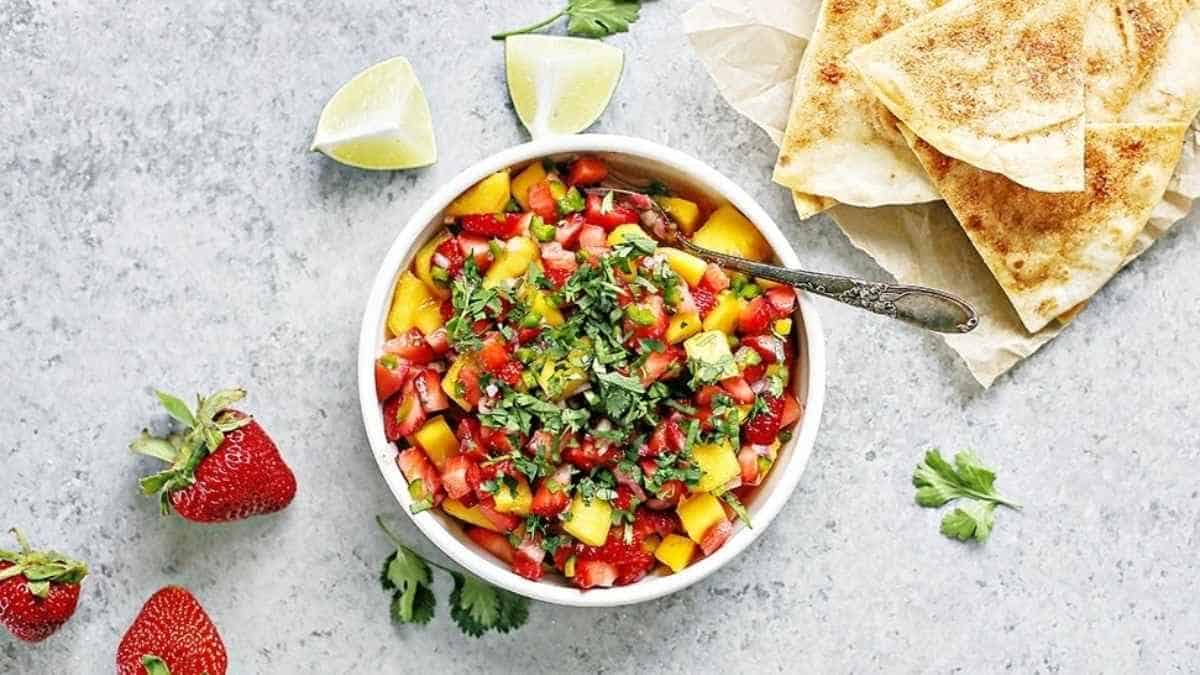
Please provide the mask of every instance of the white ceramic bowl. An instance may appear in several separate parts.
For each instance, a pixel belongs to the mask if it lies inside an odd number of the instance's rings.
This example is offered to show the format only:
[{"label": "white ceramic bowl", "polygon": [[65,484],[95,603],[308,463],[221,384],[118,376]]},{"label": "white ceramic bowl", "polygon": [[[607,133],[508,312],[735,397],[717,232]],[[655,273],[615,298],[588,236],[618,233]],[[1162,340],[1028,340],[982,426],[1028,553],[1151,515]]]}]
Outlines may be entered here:
[{"label": "white ceramic bowl", "polygon": [[601,156],[627,174],[659,179],[668,185],[684,185],[717,203],[730,202],[754,223],[775,251],[780,263],[799,267],[799,260],[775,222],[745,191],[703,162],[680,152],[641,139],[610,135],[578,135],[541,139],[500,152],[464,170],[424,202],[401,229],[375,277],[362,324],[358,358],[359,396],[367,435],[378,466],[400,505],[425,535],[449,557],[475,575],[495,585],[536,600],[569,606],[598,607],[625,605],[654,599],[690,586],[729,562],[761,535],[792,494],[810,457],[822,412],[825,383],[824,341],[818,318],[810,298],[800,293],[795,326],[799,354],[793,385],[805,412],[791,440],[782,449],[768,478],[746,503],[755,528],[739,525],[723,547],[674,575],[651,575],[629,586],[580,590],[551,573],[537,583],[517,575],[466,537],[458,521],[434,509],[413,515],[406,482],[396,464],[397,447],[385,438],[381,409],[375,393],[374,364],[385,338],[385,323],[394,285],[400,273],[409,267],[419,246],[442,227],[442,211],[455,197],[492,172],[549,156],[589,153]]}]

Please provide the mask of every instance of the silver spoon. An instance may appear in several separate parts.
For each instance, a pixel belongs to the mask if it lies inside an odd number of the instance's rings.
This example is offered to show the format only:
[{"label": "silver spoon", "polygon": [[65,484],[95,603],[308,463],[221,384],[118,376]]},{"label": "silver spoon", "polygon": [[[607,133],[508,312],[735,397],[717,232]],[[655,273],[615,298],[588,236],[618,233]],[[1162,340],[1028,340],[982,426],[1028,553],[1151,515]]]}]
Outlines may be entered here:
[{"label": "silver spoon", "polygon": [[924,329],[941,333],[967,333],[976,328],[979,322],[978,315],[969,304],[952,294],[931,288],[862,280],[844,276],[818,273],[760,263],[714,251],[696,245],[678,232],[677,224],[657,203],[642,193],[618,188],[589,188],[587,192],[602,195],[609,192],[625,195],[633,207],[641,211],[643,224],[650,227],[654,236],[669,244],[675,244],[697,257],[757,277],[774,281],[835,300],[842,303],[905,322]]}]

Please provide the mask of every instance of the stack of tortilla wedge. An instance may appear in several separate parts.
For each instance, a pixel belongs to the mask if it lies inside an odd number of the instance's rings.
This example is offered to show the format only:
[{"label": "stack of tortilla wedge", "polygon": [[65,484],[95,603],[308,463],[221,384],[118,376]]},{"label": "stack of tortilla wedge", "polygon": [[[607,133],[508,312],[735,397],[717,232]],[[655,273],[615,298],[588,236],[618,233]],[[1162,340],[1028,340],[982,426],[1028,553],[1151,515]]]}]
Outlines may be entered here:
[{"label": "stack of tortilla wedge", "polygon": [[801,61],[788,125],[773,179],[791,189],[801,214],[813,214],[838,203],[868,207],[945,201],[1011,302],[1026,330],[1034,334],[1054,321],[1066,322],[1121,268],[1168,187],[1179,159],[1188,125],[1200,112],[1200,63],[1188,62],[1200,35],[1200,0],[824,0],[813,37]]}]

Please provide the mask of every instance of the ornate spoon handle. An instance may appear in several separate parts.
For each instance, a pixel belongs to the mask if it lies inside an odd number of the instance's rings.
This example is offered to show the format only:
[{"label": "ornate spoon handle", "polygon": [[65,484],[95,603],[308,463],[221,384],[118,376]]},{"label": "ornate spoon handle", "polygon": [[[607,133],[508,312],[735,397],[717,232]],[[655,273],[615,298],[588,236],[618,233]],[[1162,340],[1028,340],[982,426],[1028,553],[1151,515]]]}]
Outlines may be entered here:
[{"label": "ornate spoon handle", "polygon": [[843,276],[818,273],[786,268],[755,262],[703,248],[680,236],[677,241],[681,247],[698,256],[726,267],[758,277],[782,283],[878,314],[897,319],[924,329],[942,333],[968,333],[978,325],[978,317],[973,308],[962,300],[946,292],[922,287],[866,281]]}]

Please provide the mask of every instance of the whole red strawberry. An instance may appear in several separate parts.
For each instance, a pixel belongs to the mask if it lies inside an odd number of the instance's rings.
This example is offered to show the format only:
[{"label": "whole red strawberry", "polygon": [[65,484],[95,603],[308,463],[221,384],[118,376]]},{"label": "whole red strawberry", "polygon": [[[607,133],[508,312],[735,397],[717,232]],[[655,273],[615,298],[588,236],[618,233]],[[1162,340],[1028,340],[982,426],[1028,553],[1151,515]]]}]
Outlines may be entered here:
[{"label": "whole red strawberry", "polygon": [[80,581],[88,574],[86,565],[54,551],[33,551],[19,529],[11,529],[20,546],[20,552],[0,551],[0,622],[17,638],[31,642],[43,641],[59,629],[74,614],[80,591]]},{"label": "whole red strawberry", "polygon": [[168,586],[158,591],[145,603],[134,622],[123,637],[117,651],[116,660],[118,675],[226,675],[228,664],[226,650],[217,629],[199,603],[188,590],[177,586]]},{"label": "whole red strawberry", "polygon": [[145,431],[130,446],[133,451],[156,457],[170,463],[172,468],[143,478],[139,483],[145,495],[159,494],[162,512],[168,514],[172,505],[183,518],[197,522],[228,522],[284,509],[293,500],[297,487],[294,475],[282,458],[275,444],[262,428],[248,416],[228,407],[245,397],[244,389],[221,390],[207,398],[198,397],[197,410],[191,411],[182,400],[160,391],[156,394],[170,415],[185,426],[185,431],[165,438],[154,437]]}]

